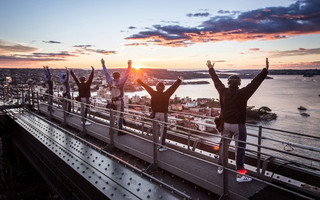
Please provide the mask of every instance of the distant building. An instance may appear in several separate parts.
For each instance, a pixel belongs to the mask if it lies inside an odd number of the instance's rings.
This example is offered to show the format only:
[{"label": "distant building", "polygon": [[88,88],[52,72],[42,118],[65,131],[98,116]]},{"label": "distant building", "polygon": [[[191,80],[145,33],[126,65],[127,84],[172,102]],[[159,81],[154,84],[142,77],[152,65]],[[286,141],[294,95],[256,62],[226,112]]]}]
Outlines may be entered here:
[{"label": "distant building", "polygon": [[140,97],[139,96],[135,94],[131,99],[131,101],[134,105],[135,104],[140,102]]},{"label": "distant building", "polygon": [[183,105],[185,108],[189,108],[196,107],[198,106],[198,102],[194,101],[190,101],[192,102],[187,102]]}]

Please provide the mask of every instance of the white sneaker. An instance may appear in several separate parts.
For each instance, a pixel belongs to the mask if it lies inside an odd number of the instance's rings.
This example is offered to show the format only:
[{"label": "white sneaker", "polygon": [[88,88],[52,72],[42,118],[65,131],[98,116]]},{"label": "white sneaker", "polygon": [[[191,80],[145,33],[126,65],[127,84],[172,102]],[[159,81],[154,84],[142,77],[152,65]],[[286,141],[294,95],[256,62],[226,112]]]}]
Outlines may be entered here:
[{"label": "white sneaker", "polygon": [[219,166],[217,171],[220,176],[223,172],[223,167],[221,167]]},{"label": "white sneaker", "polygon": [[237,174],[237,176],[236,181],[239,182],[248,182],[252,181],[252,178],[242,175],[240,178]]},{"label": "white sneaker", "polygon": [[160,152],[165,151],[168,149],[165,147],[159,147],[158,149]]},{"label": "white sneaker", "polygon": [[87,121],[86,120],[85,125],[90,125],[91,123]]}]

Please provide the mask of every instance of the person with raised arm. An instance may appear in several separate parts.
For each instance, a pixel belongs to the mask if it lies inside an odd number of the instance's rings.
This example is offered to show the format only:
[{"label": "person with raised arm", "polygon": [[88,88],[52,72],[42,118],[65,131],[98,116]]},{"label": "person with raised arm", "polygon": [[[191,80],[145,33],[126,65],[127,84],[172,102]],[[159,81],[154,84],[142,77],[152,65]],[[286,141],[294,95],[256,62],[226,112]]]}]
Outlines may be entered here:
[{"label": "person with raised arm", "polygon": [[[237,182],[249,182],[253,179],[244,175],[247,171],[244,167],[244,160],[245,156],[246,144],[247,132],[245,122],[246,124],[246,115],[247,103],[248,99],[252,96],[266,77],[268,73],[269,65],[268,58],[266,58],[266,66],[249,84],[244,87],[240,89],[239,88],[241,81],[240,77],[236,75],[231,75],[228,79],[228,88],[221,82],[216,73],[214,67],[215,63],[211,63],[211,61],[207,60],[207,66],[209,69],[209,73],[219,94],[220,103],[221,107],[221,115],[224,123],[223,125],[223,129],[221,133],[223,137],[231,138],[227,140],[227,145],[226,149],[228,149],[231,141],[230,139],[233,137],[235,138],[235,148],[236,166],[238,173],[236,179]],[[218,164],[222,165],[223,161],[223,145],[222,138],[220,142],[219,153],[219,159]],[[218,168],[218,174],[222,174],[224,169],[220,166]]]},{"label": "person with raised arm", "polygon": [[47,84],[48,100],[48,111],[54,111],[52,110],[53,100],[53,82],[51,73],[48,66],[43,66],[45,75],[45,81]]},{"label": "person with raised arm", "polygon": [[69,72],[66,66],[65,69],[65,74],[62,74],[62,73],[59,69],[60,81],[62,83],[63,87],[63,97],[66,98],[66,102],[67,101],[65,106],[66,106],[68,114],[71,112],[71,100],[70,102],[71,98],[70,92],[69,77]]},{"label": "person with raised arm", "polygon": [[171,85],[165,92],[165,86],[163,82],[158,82],[156,85],[156,90],[153,89],[139,79],[136,80],[142,87],[146,89],[146,91],[150,94],[151,98],[151,107],[152,113],[150,117],[165,123],[157,123],[157,126],[155,127],[155,131],[157,135],[160,134],[160,140],[161,146],[157,147],[159,151],[163,151],[167,150],[165,146],[164,147],[167,133],[167,126],[166,124],[168,120],[168,110],[169,102],[170,98],[177,89],[181,83],[184,77],[180,76],[178,78],[173,85]]},{"label": "person with raised arm", "polygon": [[[112,79],[105,65],[105,63],[104,59],[101,59],[102,68],[106,78],[111,94],[112,102],[116,107],[117,112],[116,116],[116,120],[115,120],[119,129],[121,130],[123,126],[124,108],[124,103],[123,99],[124,95],[124,86],[130,73],[131,69],[132,62],[130,59],[128,62],[128,67],[123,77],[120,77],[120,73],[118,72],[113,72],[112,77],[113,77]],[[123,132],[119,131],[118,132],[119,135]]]},{"label": "person with raised arm", "polygon": [[85,104],[84,109],[81,109],[81,115],[85,118],[85,122],[81,122],[84,123],[86,124],[84,125],[90,125],[91,123],[87,121],[87,115],[89,110],[89,106],[90,102],[91,92],[90,88],[93,80],[94,74],[94,69],[91,65],[91,72],[88,81],[86,81],[86,77],[82,76],[78,79],[71,68],[70,72],[75,82],[78,87],[80,101]]}]

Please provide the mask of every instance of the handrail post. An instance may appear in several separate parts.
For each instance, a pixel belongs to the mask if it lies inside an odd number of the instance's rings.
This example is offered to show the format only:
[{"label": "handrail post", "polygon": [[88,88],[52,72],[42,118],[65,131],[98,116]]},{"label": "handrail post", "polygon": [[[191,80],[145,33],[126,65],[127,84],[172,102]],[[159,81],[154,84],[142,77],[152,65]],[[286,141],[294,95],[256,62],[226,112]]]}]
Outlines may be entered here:
[{"label": "handrail post", "polygon": [[24,93],[22,89],[21,92],[21,103],[24,107],[25,102],[24,101]]},{"label": "handrail post", "polygon": [[219,200],[227,200],[229,199],[228,184],[228,172],[227,168],[228,162],[228,152],[227,143],[227,139],[224,135],[222,138],[223,147],[222,151],[223,151],[223,183],[223,194],[220,196]]},{"label": "handrail post", "polygon": [[113,146],[114,144],[114,124],[115,126],[114,119],[115,121],[113,109],[110,109],[110,129],[109,133],[110,137],[110,145]]},{"label": "handrail post", "polygon": [[67,102],[66,99],[63,97],[62,96],[63,100],[62,98],[63,102],[62,100],[63,104],[63,116],[64,120],[63,125],[67,125],[66,112],[67,103],[66,105]]},{"label": "handrail post", "polygon": [[86,128],[85,121],[86,123],[85,116],[85,109],[84,105],[85,106],[83,102],[80,102],[81,106],[81,115],[82,127],[82,131],[81,135],[83,138],[86,134]]},{"label": "handrail post", "polygon": [[39,92],[36,93],[37,99],[37,105],[38,113],[40,113],[40,105]]},{"label": "handrail post", "polygon": [[261,174],[260,173],[261,165],[260,167],[261,158],[261,152],[262,136],[262,127],[260,124],[258,132],[258,140],[257,153],[258,151],[257,158],[257,173]]},{"label": "handrail post", "polygon": [[191,140],[190,142],[191,138],[190,128],[191,126],[191,121],[189,117],[186,119],[188,120],[187,123],[188,132],[187,130],[188,134],[188,139],[187,143],[188,147],[188,150],[190,150]]},{"label": "handrail post", "polygon": [[35,99],[35,97],[33,89],[32,90],[31,96],[32,98],[32,104],[31,102],[32,106],[32,110],[36,110],[34,109],[35,103],[34,97]]},{"label": "handrail post", "polygon": [[72,99],[71,97],[72,101],[72,113],[74,113],[74,103],[73,92],[72,94]]},{"label": "handrail post", "polygon": [[110,111],[110,121],[109,119],[110,125],[109,132],[110,140],[109,144],[104,147],[103,149],[107,151],[112,149],[114,145],[114,124],[115,126],[114,121],[114,113],[112,109],[108,110]]},{"label": "handrail post", "polygon": [[157,138],[158,136],[157,125],[158,121],[157,123],[154,119],[153,122],[153,164],[156,165],[158,164],[157,153],[157,140],[158,142]]},{"label": "handrail post", "polygon": [[[48,98],[49,97],[48,105],[49,104],[48,106],[49,110],[49,115],[50,113],[49,119],[52,119],[53,118],[52,114],[53,104],[53,94],[52,96],[49,92]],[[52,106],[51,104],[52,101]]]},{"label": "handrail post", "polygon": [[[143,136],[144,131],[145,119],[145,114],[143,113],[142,124],[141,129],[141,133]],[[147,136],[147,133],[146,134]]]},{"label": "handrail post", "polygon": [[153,160],[151,164],[146,168],[148,169],[144,169],[144,171],[149,172],[151,172],[158,167],[157,150],[157,146],[158,138],[157,140],[158,135],[158,131],[157,126],[158,126],[157,124],[158,122],[153,119],[152,120],[152,124],[153,140]]}]

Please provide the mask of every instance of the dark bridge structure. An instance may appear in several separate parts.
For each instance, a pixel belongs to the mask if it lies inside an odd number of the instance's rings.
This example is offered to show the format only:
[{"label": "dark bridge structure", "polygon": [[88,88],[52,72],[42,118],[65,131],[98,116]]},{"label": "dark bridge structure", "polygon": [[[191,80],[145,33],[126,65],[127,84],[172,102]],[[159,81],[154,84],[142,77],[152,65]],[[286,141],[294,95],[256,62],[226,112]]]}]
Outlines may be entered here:
[{"label": "dark bridge structure", "polygon": [[[214,129],[215,125],[205,121],[214,121],[210,117],[194,115],[187,113],[172,113],[172,117],[167,124],[168,128],[167,146],[168,150],[161,152],[157,150],[158,145],[153,127],[158,123],[164,123],[149,118],[144,106],[138,111],[132,108],[140,105],[129,105],[123,114],[126,122],[120,133],[115,123],[115,116],[117,111],[108,109],[102,104],[90,104],[89,125],[83,123],[84,119],[80,112],[80,108],[86,105],[76,101],[53,96],[53,103],[52,107],[46,103],[49,95],[34,91],[30,88],[1,88],[0,95],[0,150],[0,199],[40,199],[39,195],[35,198],[34,193],[38,194],[45,185],[50,189],[50,195],[41,199],[164,199],[273,199],[320,199],[320,150],[315,144],[319,144],[320,137],[269,128],[258,126],[248,125],[248,134],[246,162],[247,175],[253,178],[253,182],[245,183],[239,183],[235,180],[237,172],[235,169],[234,152],[232,148],[227,153],[229,159],[225,161],[223,175],[217,175],[217,152],[221,136],[194,128],[202,126]],[[40,176],[41,180],[32,175],[24,176],[24,170],[30,167]],[[36,180],[26,189],[21,183],[31,179]],[[301,143],[285,141],[287,137],[298,138]],[[66,110],[66,101],[71,101],[72,107],[71,113]]]}]

